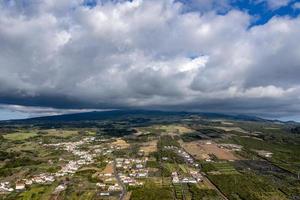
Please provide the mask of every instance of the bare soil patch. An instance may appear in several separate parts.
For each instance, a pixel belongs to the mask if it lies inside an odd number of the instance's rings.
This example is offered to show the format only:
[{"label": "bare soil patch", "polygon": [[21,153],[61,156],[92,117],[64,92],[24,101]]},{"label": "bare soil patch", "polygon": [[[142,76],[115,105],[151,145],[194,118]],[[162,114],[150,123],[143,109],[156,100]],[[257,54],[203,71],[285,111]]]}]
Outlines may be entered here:
[{"label": "bare soil patch", "polygon": [[130,144],[129,144],[124,140],[120,138],[119,138],[114,142],[111,144],[119,147],[122,149],[125,149],[130,147]]},{"label": "bare soil patch", "polygon": [[153,140],[151,141],[150,141],[146,143],[142,144],[144,145],[140,147],[140,150],[144,151],[145,155],[148,155],[153,152],[157,151],[157,140]]},{"label": "bare soil patch", "polygon": [[200,159],[204,160],[210,157],[209,154],[214,154],[218,159],[225,160],[239,160],[239,158],[232,152],[226,149],[223,149],[219,147],[216,143],[213,143],[209,141],[196,141],[192,142],[184,143],[183,146],[185,149],[185,150],[198,159]]},{"label": "bare soil patch", "polygon": [[107,174],[113,174],[114,170],[113,165],[113,163],[108,163],[102,172],[102,173]]}]

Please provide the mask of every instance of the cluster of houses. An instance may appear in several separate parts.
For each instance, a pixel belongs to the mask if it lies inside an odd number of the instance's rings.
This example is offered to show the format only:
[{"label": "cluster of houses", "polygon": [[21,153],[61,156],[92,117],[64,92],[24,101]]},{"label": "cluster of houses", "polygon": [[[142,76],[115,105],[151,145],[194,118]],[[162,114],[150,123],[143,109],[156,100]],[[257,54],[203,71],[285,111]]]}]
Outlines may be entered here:
[{"label": "cluster of houses", "polygon": [[[115,178],[107,178],[105,182],[103,183],[96,183],[96,186],[98,186],[100,190],[100,196],[110,196],[111,193],[115,192],[119,192],[123,190],[123,188],[116,182]],[[109,181],[111,182],[108,182]]]},{"label": "cluster of houses", "polygon": [[[199,167],[199,164],[197,163],[195,163],[194,159],[184,150],[181,148],[174,146],[164,146],[164,148],[169,150],[173,150],[179,155],[185,159],[183,160],[187,161],[185,162],[195,167]],[[163,159],[164,161],[164,158]]]},{"label": "cluster of houses", "polygon": [[11,192],[15,190],[19,191],[21,190],[23,190],[27,187],[25,186],[29,186],[35,183],[38,184],[50,184],[55,181],[55,177],[52,175],[47,174],[43,173],[35,176],[29,179],[25,179],[19,180],[15,183],[15,188],[13,188],[11,187],[9,182],[0,183],[0,192]]},{"label": "cluster of houses", "polygon": [[142,186],[144,183],[145,182],[139,181],[135,178],[127,175],[123,173],[118,173],[119,176],[121,181],[123,182],[121,183],[123,183],[130,186]]},{"label": "cluster of houses", "polygon": [[[94,140],[94,137],[88,137],[90,138],[85,138],[82,140],[78,142],[59,143],[57,144],[44,144],[44,146],[48,146],[52,147],[63,148],[67,151],[79,157],[79,159],[74,161],[72,160],[70,161],[57,172],[52,174],[48,174],[44,173],[37,175],[34,176],[28,179],[26,179],[18,180],[15,184],[15,189],[11,187],[10,188],[9,182],[0,183],[0,192],[11,192],[15,190],[23,190],[28,186],[29,186],[35,183],[38,184],[50,184],[55,181],[55,177],[59,177],[64,176],[70,174],[74,174],[82,165],[86,165],[90,164],[94,162],[92,158],[96,156],[96,154],[92,154],[86,151],[79,150],[78,147],[81,145],[85,144],[86,142],[90,142]],[[60,189],[59,187],[58,190]]]},{"label": "cluster of houses", "polygon": [[[66,142],[55,144],[43,144],[43,146],[48,147],[54,147],[57,149],[63,149],[70,152],[79,158],[76,160],[71,160],[66,163],[58,172],[50,174],[43,173],[32,177],[27,179],[18,180],[15,184],[15,188],[11,186],[9,182],[0,182],[0,192],[11,192],[15,190],[20,191],[18,190],[23,190],[27,187],[35,183],[38,184],[50,184],[55,181],[56,177],[58,177],[75,174],[78,169],[84,165],[92,164],[94,162],[93,158],[99,154],[106,155],[112,153],[117,147],[113,146],[106,148],[97,148],[90,152],[88,151],[80,150],[80,146],[84,145],[86,143],[95,141],[95,137],[87,137],[80,141],[74,142]],[[106,189],[108,192],[104,194],[109,196],[109,192],[122,190],[123,189],[116,183],[112,185],[103,184],[107,187]],[[56,193],[65,189],[65,185],[60,185],[55,189]],[[108,181],[112,178],[112,174],[106,174]],[[99,183],[102,188],[104,186]]]},{"label": "cluster of houses", "polygon": [[96,184],[100,189],[101,192],[98,194],[101,196],[110,196],[112,192],[119,192],[123,190],[123,189],[119,184],[117,179],[114,175],[115,171],[114,173],[113,161],[107,161],[108,164],[107,165],[103,172],[99,174],[99,178],[100,176],[103,182],[97,183]]},{"label": "cluster of houses", "polygon": [[46,174],[44,173],[33,177],[29,179],[25,179],[19,180],[15,183],[15,188],[10,187],[10,183],[8,182],[0,183],[0,192],[11,192],[15,190],[19,191],[21,190],[23,190],[27,187],[25,186],[29,186],[35,183],[38,184],[50,184],[55,181],[55,177],[52,175]]},{"label": "cluster of houses", "polygon": [[257,150],[256,153],[257,151],[258,155],[266,158],[271,158],[273,154],[273,153],[268,151],[262,150]]},{"label": "cluster of houses", "polygon": [[47,146],[61,148],[69,152],[80,158],[77,160],[73,160],[69,161],[66,165],[62,167],[60,171],[56,172],[54,175],[57,177],[64,176],[70,174],[74,174],[81,166],[90,164],[94,162],[93,158],[98,154],[93,153],[93,154],[87,151],[79,150],[79,148],[78,147],[88,142],[94,141],[96,139],[93,137],[87,137],[89,138],[84,138],[83,140],[76,142],[71,142],[55,144],[46,144],[43,146]]},{"label": "cluster of houses", "polygon": [[219,144],[218,147],[222,149],[224,149],[224,148],[229,150],[232,151],[241,151],[242,147],[241,145],[233,144]]},{"label": "cluster of houses", "polygon": [[0,182],[0,193],[7,192],[11,192],[15,190],[11,187],[11,186],[9,182]]},{"label": "cluster of houses", "polygon": [[100,192],[104,194],[103,195],[99,194],[102,196],[106,196],[110,195],[111,192],[117,192],[122,191],[122,187],[117,183],[112,184],[108,185],[104,183],[97,183],[96,185],[100,188],[102,192]]},{"label": "cluster of houses", "polygon": [[202,181],[202,176],[199,172],[195,171],[191,171],[190,174],[192,176],[186,177],[180,177],[177,172],[172,172],[172,183],[176,184],[179,183],[193,183],[195,184]]},{"label": "cluster of houses", "polygon": [[143,182],[137,180],[137,179],[146,178],[148,177],[148,170],[146,167],[146,163],[148,159],[147,157],[142,159],[137,159],[117,158],[116,161],[116,167],[120,173],[118,173],[119,176],[121,180],[124,184],[128,184],[130,186],[136,186],[143,185]]}]

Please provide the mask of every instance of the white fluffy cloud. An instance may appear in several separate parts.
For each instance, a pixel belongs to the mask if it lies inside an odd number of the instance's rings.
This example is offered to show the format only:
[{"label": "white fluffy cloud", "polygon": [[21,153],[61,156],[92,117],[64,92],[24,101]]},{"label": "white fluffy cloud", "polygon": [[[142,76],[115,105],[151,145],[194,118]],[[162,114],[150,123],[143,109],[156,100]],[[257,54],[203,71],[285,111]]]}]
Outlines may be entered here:
[{"label": "white fluffy cloud", "polygon": [[268,6],[270,9],[274,10],[284,6],[286,6],[291,2],[293,1],[291,0],[253,0],[256,1],[258,3],[265,2]]},{"label": "white fluffy cloud", "polygon": [[[249,28],[251,17],[247,14],[237,10],[232,10],[222,16],[211,10],[200,14],[192,11],[186,12],[182,3],[169,0],[165,1],[155,0],[139,0],[101,3],[91,8],[83,5],[83,1],[53,0],[10,1],[0,4],[0,103],[63,108],[107,108],[142,107],[208,110],[219,110],[231,112],[253,112],[266,113],[269,109],[280,114],[300,111],[299,77],[300,73],[300,48],[298,44],[300,33],[300,18],[275,17],[266,24]],[[261,105],[267,98],[268,104],[262,109]]]},{"label": "white fluffy cloud", "polygon": [[296,2],[293,4],[293,8],[296,9],[300,9],[300,2]]}]

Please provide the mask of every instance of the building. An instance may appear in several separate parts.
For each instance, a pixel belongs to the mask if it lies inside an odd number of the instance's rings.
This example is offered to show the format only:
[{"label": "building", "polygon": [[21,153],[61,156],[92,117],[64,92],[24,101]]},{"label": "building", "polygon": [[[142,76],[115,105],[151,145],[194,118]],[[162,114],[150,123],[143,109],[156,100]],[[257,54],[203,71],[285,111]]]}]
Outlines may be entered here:
[{"label": "building", "polygon": [[15,189],[18,190],[24,190],[25,188],[25,184],[22,182],[18,182],[17,184],[16,182],[16,186]]}]

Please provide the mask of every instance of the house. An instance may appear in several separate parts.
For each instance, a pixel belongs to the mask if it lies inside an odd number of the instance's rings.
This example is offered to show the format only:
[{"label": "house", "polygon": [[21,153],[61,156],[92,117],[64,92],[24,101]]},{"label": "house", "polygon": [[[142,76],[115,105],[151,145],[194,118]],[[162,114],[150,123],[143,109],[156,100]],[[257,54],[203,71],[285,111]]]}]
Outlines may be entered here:
[{"label": "house", "polygon": [[102,192],[101,191],[100,196],[109,196],[111,194],[108,192]]},{"label": "house", "polygon": [[17,183],[16,184],[15,190],[16,189],[17,190],[21,190],[25,189],[25,184],[23,182],[19,182]]},{"label": "house", "polygon": [[168,161],[168,157],[162,157],[162,160],[166,161],[167,159]]},{"label": "house", "polygon": [[10,192],[14,191],[14,189],[10,187],[10,183],[8,182],[0,182],[0,192]]},{"label": "house", "polygon": [[64,185],[59,185],[55,188],[54,193],[58,193],[66,189],[66,186]]},{"label": "house", "polygon": [[138,169],[142,169],[143,167],[143,165],[141,164],[137,164],[136,167]]},{"label": "house", "polygon": [[113,185],[112,185],[108,187],[108,191],[120,191],[123,189],[117,184]]},{"label": "house", "polygon": [[179,179],[178,176],[174,176],[172,179],[172,182],[175,183],[179,183]]},{"label": "house", "polygon": [[24,182],[25,180],[25,185],[32,185],[33,182],[31,181],[33,180],[29,180],[25,179]]},{"label": "house", "polygon": [[102,189],[106,187],[106,184],[102,183],[97,183],[96,186],[100,187]]}]

